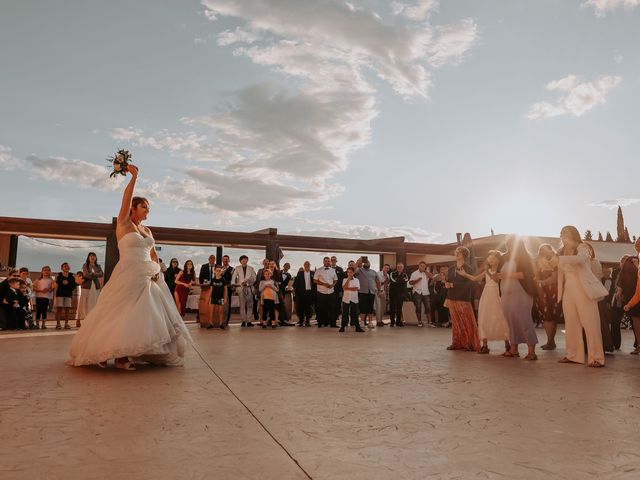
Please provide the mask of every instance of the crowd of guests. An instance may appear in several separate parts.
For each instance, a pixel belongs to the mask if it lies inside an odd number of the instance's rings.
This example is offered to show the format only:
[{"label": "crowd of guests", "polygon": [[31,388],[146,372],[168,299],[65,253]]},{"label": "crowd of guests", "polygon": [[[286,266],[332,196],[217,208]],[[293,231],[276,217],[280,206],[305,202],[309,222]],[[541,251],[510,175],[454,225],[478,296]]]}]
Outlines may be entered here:
[{"label": "crowd of guests", "polygon": [[[81,321],[96,304],[100,289],[103,272],[98,262],[95,252],[90,252],[81,270],[72,275],[69,264],[65,262],[60,267],[60,272],[54,276],[50,266],[42,266],[39,278],[32,280],[28,268],[13,269],[8,272],[7,278],[0,283],[0,301],[2,305],[0,312],[0,330],[47,329],[48,314],[53,311],[57,329],[71,329],[70,322],[75,319],[76,328],[81,326]],[[72,319],[72,301],[75,291],[79,286],[81,291],[76,311]]]},{"label": "crowd of guests", "polygon": [[[199,319],[211,328],[225,329],[229,323],[232,297],[237,295],[242,327],[276,328],[282,326],[309,327],[314,316],[318,328],[338,328],[341,333],[351,326],[358,332],[387,325],[382,319],[388,311],[391,327],[404,327],[403,307],[408,300],[413,302],[418,326],[452,327],[452,341],[449,350],[464,350],[488,354],[490,341],[504,342],[504,358],[519,357],[519,344],[527,345],[526,361],[536,361],[538,338],[535,327],[543,324],[547,339],[541,350],[555,350],[557,326],[564,321],[566,337],[566,355],[560,361],[564,363],[585,363],[593,367],[605,366],[605,353],[621,349],[621,325],[623,318],[630,318],[636,340],[632,354],[640,354],[640,287],[638,283],[638,256],[625,255],[615,269],[602,268],[591,245],[583,241],[575,227],[566,225],[561,232],[561,249],[557,251],[549,244],[540,245],[536,257],[531,257],[520,237],[507,237],[505,252],[490,250],[480,269],[474,268],[472,251],[462,245],[455,250],[455,265],[430,269],[424,261],[410,275],[402,262],[383,265],[380,271],[375,271],[366,256],[350,261],[345,268],[337,265],[337,257],[324,257],[322,266],[312,270],[308,260],[294,275],[288,262],[280,269],[275,261],[266,258],[258,272],[248,264],[248,256],[242,255],[237,266],[231,266],[229,255],[224,255],[219,265],[212,254],[197,274],[193,260],[188,260],[181,266],[174,257],[167,266],[160,260],[165,281],[175,300],[178,311],[185,316],[189,293],[195,285],[206,290],[211,307],[210,319]],[[88,255],[82,270],[73,275],[67,262],[61,265],[60,272],[54,277],[49,266],[43,267],[39,278],[32,282],[27,268],[12,271],[0,285],[1,312],[0,329],[46,329],[47,316],[53,307],[57,329],[70,329],[73,291],[81,286],[76,317],[76,327],[95,304],[100,291],[103,272],[93,252]],[[640,239],[635,248],[640,253]],[[298,323],[291,323],[295,314]]]}]

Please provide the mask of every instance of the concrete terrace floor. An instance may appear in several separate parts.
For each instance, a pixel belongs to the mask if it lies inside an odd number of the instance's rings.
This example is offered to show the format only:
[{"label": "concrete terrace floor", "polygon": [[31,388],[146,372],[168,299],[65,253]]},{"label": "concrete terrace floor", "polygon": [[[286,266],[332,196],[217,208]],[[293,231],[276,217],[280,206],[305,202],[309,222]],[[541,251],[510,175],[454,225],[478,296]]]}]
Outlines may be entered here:
[{"label": "concrete terrace floor", "polygon": [[379,329],[362,334],[340,334],[334,329],[298,328],[207,330],[191,326],[194,342],[183,368],[142,367],[136,372],[69,367],[64,364],[71,336],[67,331],[0,336],[2,370],[0,396],[0,479],[27,479],[377,479],[640,479],[640,358],[627,354],[633,342],[630,332],[624,332],[623,351],[608,357],[605,370],[555,363],[563,354],[563,335],[559,334],[559,351],[539,353],[540,361],[532,363],[499,357],[499,343],[489,356],[447,351],[450,329]]}]

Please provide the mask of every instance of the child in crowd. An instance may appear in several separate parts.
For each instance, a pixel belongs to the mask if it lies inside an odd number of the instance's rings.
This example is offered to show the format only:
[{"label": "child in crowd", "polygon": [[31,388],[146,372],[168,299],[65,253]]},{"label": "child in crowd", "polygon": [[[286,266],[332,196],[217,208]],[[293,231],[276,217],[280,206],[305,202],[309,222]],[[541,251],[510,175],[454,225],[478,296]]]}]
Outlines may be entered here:
[{"label": "child in crowd", "polygon": [[21,321],[24,328],[33,329],[35,328],[33,318],[30,294],[29,288],[29,284],[25,281],[21,279],[20,286],[20,295],[19,302],[20,308],[19,317],[19,321]]},{"label": "child in crowd", "polygon": [[348,267],[346,271],[347,277],[343,280],[342,315],[341,326],[338,332],[344,332],[350,321],[352,326],[355,326],[356,332],[364,332],[359,323],[359,302],[358,294],[360,287],[359,279],[354,278],[355,269],[352,267]]},{"label": "child in crowd", "polygon": [[27,296],[29,300],[31,310],[33,309],[33,305],[35,297],[33,293],[33,283],[29,275],[29,269],[25,267],[19,268],[19,273],[20,277],[25,283],[27,291]]},{"label": "child in crowd", "polygon": [[20,296],[19,291],[21,278],[12,277],[8,279],[8,288],[4,289],[2,300],[1,298],[2,306],[6,319],[6,328],[9,330],[24,329],[24,327],[21,328],[21,323],[19,319],[18,311],[20,310],[19,300]]},{"label": "child in crowd", "polygon": [[47,312],[49,307],[49,303],[53,298],[53,294],[56,288],[56,284],[51,276],[51,268],[45,265],[42,269],[40,278],[35,281],[33,285],[33,290],[36,295],[36,328],[38,328],[38,322],[41,321],[41,328],[46,329]]},{"label": "child in crowd", "polygon": [[273,328],[276,328],[275,317],[275,310],[277,303],[279,305],[278,288],[275,282],[272,278],[271,270],[265,269],[263,273],[264,278],[259,284],[260,302],[262,306],[262,315],[260,323],[263,329],[268,327],[265,323],[268,314],[269,318],[268,324]]},{"label": "child in crowd", "polygon": [[477,275],[471,275],[464,271],[459,272],[460,275],[477,282],[485,279],[485,285],[480,300],[478,318],[478,332],[482,345],[478,353],[485,354],[489,354],[488,341],[504,341],[505,345],[505,352],[510,351],[509,334],[509,326],[502,308],[498,281],[494,280],[493,276],[500,271],[502,264],[502,254],[498,251],[492,250],[488,252],[486,260],[486,267]]},{"label": "child in crowd", "polygon": [[207,328],[212,330],[216,326],[221,329],[225,329],[225,306],[227,303],[227,283],[226,279],[222,277],[222,269],[220,266],[216,266],[214,272],[214,277],[211,281],[211,294],[212,316],[211,321]]},{"label": "child in crowd", "polygon": [[66,262],[61,265],[62,272],[58,274],[56,282],[57,286],[56,293],[56,312],[55,316],[56,322],[56,329],[61,329],[60,319],[64,311],[64,329],[70,329],[69,321],[73,292],[77,285],[74,277],[70,272],[70,265]]}]

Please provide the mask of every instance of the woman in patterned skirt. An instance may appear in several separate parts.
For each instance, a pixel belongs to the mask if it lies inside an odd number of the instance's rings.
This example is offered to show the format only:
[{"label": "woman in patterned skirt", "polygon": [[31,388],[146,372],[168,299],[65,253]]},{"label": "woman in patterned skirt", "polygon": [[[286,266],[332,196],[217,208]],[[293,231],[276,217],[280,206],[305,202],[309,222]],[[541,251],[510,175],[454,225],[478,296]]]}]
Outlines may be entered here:
[{"label": "woman in patterned skirt", "polygon": [[468,278],[460,274],[461,271],[471,275],[471,268],[465,262],[469,255],[469,250],[465,247],[458,247],[455,251],[456,263],[455,268],[450,268],[447,274],[447,280],[444,285],[447,290],[447,298],[446,302],[450,313],[452,325],[452,344],[446,349],[451,350],[457,350],[480,351],[477,325],[472,303],[473,299],[473,282]]},{"label": "woman in patterned skirt", "polygon": [[562,306],[558,303],[557,280],[557,267],[552,266],[552,262],[558,255],[554,248],[549,244],[540,244],[538,251],[538,255],[535,261],[536,272],[535,277],[538,283],[538,293],[534,298],[534,307],[543,323],[547,338],[547,343],[541,347],[544,350],[556,350],[555,338],[557,330],[557,326],[562,316]]}]

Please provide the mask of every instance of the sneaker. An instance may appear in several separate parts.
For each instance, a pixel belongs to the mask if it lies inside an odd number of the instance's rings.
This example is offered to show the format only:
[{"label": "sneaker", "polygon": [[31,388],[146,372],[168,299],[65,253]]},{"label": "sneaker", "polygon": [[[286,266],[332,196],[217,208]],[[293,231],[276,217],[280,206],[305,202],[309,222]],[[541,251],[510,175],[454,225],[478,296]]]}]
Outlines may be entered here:
[{"label": "sneaker", "polygon": [[431,322],[427,324],[429,325],[428,326],[431,328],[437,328],[437,325],[435,323]]},{"label": "sneaker", "polygon": [[423,325],[424,327],[423,322],[418,322],[418,327],[423,327]]},{"label": "sneaker", "polygon": [[384,322],[377,322],[376,325],[378,327],[383,327],[385,326]]},{"label": "sneaker", "polygon": [[371,329],[375,328],[375,324],[374,326],[373,322],[369,322],[367,325],[367,328]]}]

